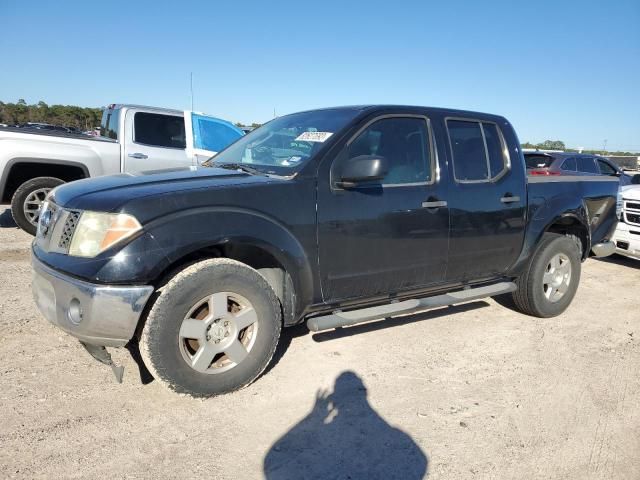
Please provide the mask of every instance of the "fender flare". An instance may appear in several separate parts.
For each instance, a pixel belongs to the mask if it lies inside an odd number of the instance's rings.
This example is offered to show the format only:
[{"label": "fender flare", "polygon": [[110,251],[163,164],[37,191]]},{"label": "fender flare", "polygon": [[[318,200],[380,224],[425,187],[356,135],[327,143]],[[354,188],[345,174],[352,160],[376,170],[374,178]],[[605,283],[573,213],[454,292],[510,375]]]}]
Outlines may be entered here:
[{"label": "fender flare", "polygon": [[570,205],[557,198],[553,202],[544,201],[538,210],[529,218],[522,251],[518,259],[515,263],[509,270],[509,276],[518,276],[528,263],[535,252],[538,245],[543,235],[548,232],[551,227],[556,224],[561,223],[563,219],[570,219],[577,222],[586,232],[588,245],[584,245],[584,250],[582,255],[583,261],[588,256],[591,246],[591,233],[589,225],[586,207],[582,199],[578,205]]},{"label": "fender flare", "polygon": [[[90,173],[86,165],[78,162],[64,160],[33,157],[14,157],[7,162],[4,167],[0,179],[0,198],[4,197],[5,190],[12,168],[17,164],[28,163],[35,164],[48,164],[73,167],[80,168],[83,172],[86,178],[90,178]],[[31,178],[37,178],[37,176]]]},{"label": "fender flare", "polygon": [[[314,287],[314,274],[307,252],[299,240],[288,227],[274,218],[257,211],[243,208],[222,206],[194,208],[159,217],[144,224],[143,229],[145,234],[135,239],[121,250],[125,256],[136,259],[125,266],[111,258],[96,274],[105,282],[127,283],[132,281],[138,283],[142,280],[149,282],[156,281],[175,265],[199,251],[230,244],[256,247],[270,254],[284,269],[291,278],[295,296],[296,312],[301,312],[301,306],[313,303]],[[155,250],[152,255],[148,255],[150,249]]]}]

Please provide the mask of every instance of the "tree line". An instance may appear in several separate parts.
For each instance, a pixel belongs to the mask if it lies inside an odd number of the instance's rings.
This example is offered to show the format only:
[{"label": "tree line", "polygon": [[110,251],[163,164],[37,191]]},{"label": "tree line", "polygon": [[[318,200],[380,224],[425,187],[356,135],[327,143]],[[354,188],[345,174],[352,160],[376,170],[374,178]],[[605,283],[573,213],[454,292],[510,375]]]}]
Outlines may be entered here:
[{"label": "tree line", "polygon": [[[30,122],[46,123],[50,124],[77,128],[87,130],[99,126],[102,114],[102,108],[81,107],[70,105],[49,105],[42,100],[35,104],[27,104],[24,99],[19,99],[17,103],[5,103],[0,100],[0,123],[10,125],[18,125]],[[562,140],[546,140],[543,142],[535,144],[528,142],[522,143],[522,148],[552,150],[560,150],[572,152],[578,152],[574,149],[567,148]],[[614,156],[633,156],[638,154],[620,151],[583,150],[584,153],[613,155]],[[256,128],[262,125],[258,123],[253,123],[249,126]],[[236,126],[246,126],[237,121]]]},{"label": "tree line", "polygon": [[5,103],[0,100],[0,123],[11,125],[20,125],[29,122],[45,123],[69,127],[75,127],[83,130],[87,130],[99,126],[101,120],[102,112],[102,108],[93,108],[81,107],[70,105],[49,105],[43,101],[40,101],[36,104],[27,104],[24,99],[19,99],[17,103]]}]

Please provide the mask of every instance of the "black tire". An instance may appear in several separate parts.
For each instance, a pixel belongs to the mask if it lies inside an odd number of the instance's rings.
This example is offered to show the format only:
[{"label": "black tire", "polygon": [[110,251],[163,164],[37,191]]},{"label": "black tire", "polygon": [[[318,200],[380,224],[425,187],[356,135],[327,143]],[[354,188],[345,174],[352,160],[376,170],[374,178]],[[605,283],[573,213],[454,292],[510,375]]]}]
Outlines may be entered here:
[{"label": "black tire", "polygon": [[[264,371],[274,354],[281,333],[282,317],[280,304],[273,290],[264,278],[255,270],[242,263],[228,259],[220,258],[200,261],[183,269],[162,286],[149,311],[140,337],[140,352],[145,364],[153,376],[174,391],[198,397],[209,397],[234,391],[249,385]],[[194,369],[185,358],[185,339],[180,338],[183,321],[194,305],[209,296],[221,292],[233,292],[249,301],[257,316],[255,337],[246,357],[238,363],[231,362],[231,369],[218,373],[207,373]],[[211,371],[216,363],[215,359],[212,365],[209,361],[207,371]],[[235,341],[239,335],[231,335],[228,340]],[[215,317],[215,312],[210,311],[206,313]],[[199,341],[195,349],[201,348]],[[223,358],[222,363],[231,361]]]},{"label": "black tire", "polygon": [[[574,297],[579,284],[581,273],[581,252],[575,238],[553,233],[545,233],[528,267],[516,281],[518,288],[511,296],[516,310],[529,315],[544,318],[557,316],[567,309]],[[570,272],[570,278],[568,286],[563,295],[555,301],[551,301],[544,293],[549,290],[550,285],[545,283],[544,276],[551,261],[558,255],[562,255],[568,259],[568,268]],[[504,304],[508,302],[499,302]]]},{"label": "black tire", "polygon": [[64,183],[62,179],[51,177],[37,177],[27,181],[18,187],[13,196],[11,202],[11,211],[15,222],[21,229],[30,234],[35,236],[37,229],[37,215],[35,218],[35,224],[29,220],[29,216],[24,209],[24,204],[28,197],[33,193],[45,189],[50,190]]}]

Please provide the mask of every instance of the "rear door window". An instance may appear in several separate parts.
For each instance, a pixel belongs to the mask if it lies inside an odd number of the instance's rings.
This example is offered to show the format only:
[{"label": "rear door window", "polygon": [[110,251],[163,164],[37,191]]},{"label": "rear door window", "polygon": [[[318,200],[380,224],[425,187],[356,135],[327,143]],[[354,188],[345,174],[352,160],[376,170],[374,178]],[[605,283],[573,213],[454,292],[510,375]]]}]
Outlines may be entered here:
[{"label": "rear door window", "polygon": [[577,171],[585,173],[592,173],[596,174],[600,172],[599,171],[596,165],[593,157],[577,157]]},{"label": "rear door window", "polygon": [[482,126],[489,158],[490,177],[493,178],[500,174],[505,167],[505,158],[502,147],[497,125],[495,124],[483,122]]},{"label": "rear door window", "polygon": [[571,157],[564,160],[562,164],[561,169],[565,171],[570,171],[575,172],[577,168],[576,158],[575,157]]},{"label": "rear door window", "polygon": [[144,112],[136,112],[134,116],[134,142],[141,144],[158,147],[182,149],[186,149],[186,140],[184,120],[184,116],[179,116],[159,114]]},{"label": "rear door window", "polygon": [[468,120],[448,119],[447,126],[453,159],[454,173],[456,181],[468,182],[488,181],[500,175],[507,167],[507,161],[503,146],[503,142],[497,125],[493,123]]}]

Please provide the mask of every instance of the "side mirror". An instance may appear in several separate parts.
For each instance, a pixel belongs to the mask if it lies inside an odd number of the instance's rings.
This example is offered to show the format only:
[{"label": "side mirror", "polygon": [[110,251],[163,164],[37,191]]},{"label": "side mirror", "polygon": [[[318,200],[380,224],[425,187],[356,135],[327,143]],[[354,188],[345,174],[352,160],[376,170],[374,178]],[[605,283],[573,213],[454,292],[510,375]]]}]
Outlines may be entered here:
[{"label": "side mirror", "polygon": [[632,176],[631,180],[631,184],[638,185],[640,185],[640,174],[636,174]]},{"label": "side mirror", "polygon": [[385,157],[374,155],[363,155],[353,158],[348,161],[344,167],[340,176],[340,180],[337,182],[337,186],[343,188],[352,188],[362,183],[378,181],[384,178],[388,172],[388,163]]}]

